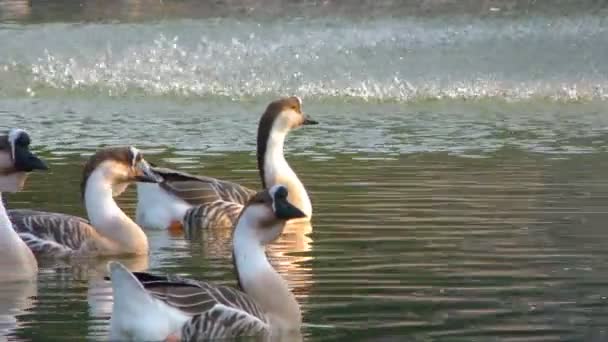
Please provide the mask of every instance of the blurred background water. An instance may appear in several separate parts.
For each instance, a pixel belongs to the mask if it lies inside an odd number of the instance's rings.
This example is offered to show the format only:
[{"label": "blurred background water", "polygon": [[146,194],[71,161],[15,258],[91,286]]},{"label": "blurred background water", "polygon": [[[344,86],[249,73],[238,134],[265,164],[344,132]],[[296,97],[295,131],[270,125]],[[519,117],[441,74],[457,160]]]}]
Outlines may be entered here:
[{"label": "blurred background water", "polygon": [[[85,215],[77,190],[83,159],[100,146],[134,144],[156,163],[259,187],[254,154],[256,124],[267,103],[281,96],[295,94],[303,98],[305,111],[321,122],[320,126],[303,128],[291,134],[286,145],[289,160],[311,193],[315,214],[311,227],[292,227],[268,254],[289,282],[303,308],[305,340],[524,341],[602,341],[607,339],[608,234],[606,230],[608,118],[608,33],[606,1],[448,1],[282,1],[30,1],[0,1],[0,128],[18,126],[30,130],[35,148],[51,163],[51,172],[32,175],[25,192],[5,196],[11,208],[27,207]],[[43,261],[37,285],[0,287],[0,328],[10,340],[105,340],[112,299],[102,260],[81,266]],[[230,232],[210,232],[194,242],[162,232],[150,232],[151,258],[124,260],[134,269],[175,273],[225,284],[235,284],[229,252]],[[132,191],[119,198],[123,208],[132,216],[135,199]]]}]

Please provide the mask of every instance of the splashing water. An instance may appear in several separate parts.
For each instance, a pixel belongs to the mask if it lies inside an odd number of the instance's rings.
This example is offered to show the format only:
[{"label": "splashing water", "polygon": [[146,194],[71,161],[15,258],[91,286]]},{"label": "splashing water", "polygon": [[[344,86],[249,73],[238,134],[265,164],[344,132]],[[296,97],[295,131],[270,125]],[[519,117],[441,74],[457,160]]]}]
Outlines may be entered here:
[{"label": "splashing water", "polygon": [[[589,17],[567,18],[476,19],[462,18],[393,19],[381,18],[357,23],[342,19],[330,21],[326,19],[277,21],[264,23],[232,19],[182,20],[154,23],[113,25],[93,24],[75,26],[62,24],[22,27],[0,36],[0,43],[10,48],[0,53],[0,74],[22,80],[15,87],[1,90],[5,94],[41,95],[46,91],[79,91],[117,95],[141,94],[184,97],[217,96],[233,98],[252,97],[296,93],[306,97],[328,98],[351,98],[369,101],[410,101],[436,99],[469,99],[498,98],[508,100],[543,98],[554,100],[583,100],[604,99],[608,97],[606,77],[608,69],[602,58],[608,54],[608,29],[600,18]],[[15,33],[22,38],[16,44]]]}]

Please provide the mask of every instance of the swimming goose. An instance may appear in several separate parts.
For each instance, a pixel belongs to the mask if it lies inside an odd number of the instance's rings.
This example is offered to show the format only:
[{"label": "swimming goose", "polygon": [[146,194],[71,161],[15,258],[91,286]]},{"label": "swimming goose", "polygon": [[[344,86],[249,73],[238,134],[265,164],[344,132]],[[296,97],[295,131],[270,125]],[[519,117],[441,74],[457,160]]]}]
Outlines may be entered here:
[{"label": "swimming goose", "polygon": [[[0,136],[0,192],[17,192],[23,188],[28,172],[47,169],[46,164],[29,150],[30,136],[23,130],[14,128],[10,130],[7,135]],[[37,275],[38,266],[34,255],[14,230],[5,208],[0,193],[0,281],[14,281],[32,279]]]},{"label": "swimming goose", "polygon": [[281,185],[276,185],[252,197],[241,212],[233,234],[233,259],[239,290],[224,286],[217,286],[204,282],[173,276],[158,276],[145,273],[132,273],[118,262],[111,262],[109,266],[114,297],[113,311],[110,323],[110,340],[180,340],[189,341],[257,335],[282,336],[299,332],[301,321],[299,305],[284,279],[276,272],[267,259],[264,246],[275,240],[281,235],[287,220],[305,217],[304,213],[288,201],[288,189]]},{"label": "swimming goose", "polygon": [[114,200],[114,196],[120,195],[131,182],[157,182],[161,180],[150,168],[140,152],[135,147],[105,148],[96,152],[85,165],[81,185],[81,192],[90,222],[82,218],[65,214],[22,209],[9,211],[9,215],[19,235],[36,254],[54,257],[119,255],[126,254],[144,255],[148,253],[148,240],[143,230],[123,212]]},{"label": "swimming goose", "polygon": [[[228,226],[232,227],[243,206],[255,191],[234,183],[208,177],[196,176],[165,168],[154,168],[165,180],[159,184],[137,184],[137,221],[143,228],[160,229],[183,227],[186,233],[210,227]],[[285,159],[283,148],[285,139],[289,131],[303,125],[318,124],[302,112],[302,100],[296,96],[279,99],[269,104],[259,122],[257,137],[257,162],[263,188],[267,189],[277,184],[285,184],[289,190],[291,202],[306,214],[309,220],[312,215],[312,206],[305,188]]]}]

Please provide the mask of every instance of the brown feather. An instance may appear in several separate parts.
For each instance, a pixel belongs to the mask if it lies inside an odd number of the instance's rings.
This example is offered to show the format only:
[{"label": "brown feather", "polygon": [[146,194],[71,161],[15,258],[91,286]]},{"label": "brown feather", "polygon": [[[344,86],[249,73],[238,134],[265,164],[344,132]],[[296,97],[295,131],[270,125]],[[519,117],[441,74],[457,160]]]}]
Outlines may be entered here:
[{"label": "brown feather", "polygon": [[132,273],[134,274],[149,294],[170,306],[178,309],[189,315],[194,315],[203,313],[209,310],[217,303],[240,309],[265,321],[266,319],[264,312],[248,295],[234,288],[223,286],[215,286],[205,282],[180,277],[172,275],[164,276],[153,275],[143,272]]},{"label": "brown feather", "polygon": [[209,177],[193,175],[179,171],[166,168],[154,167],[151,169],[156,173],[162,176],[164,180],[160,185],[163,189],[191,205],[203,205],[220,200],[234,202],[240,204],[244,204],[256,192],[248,188],[232,182],[224,181]]}]

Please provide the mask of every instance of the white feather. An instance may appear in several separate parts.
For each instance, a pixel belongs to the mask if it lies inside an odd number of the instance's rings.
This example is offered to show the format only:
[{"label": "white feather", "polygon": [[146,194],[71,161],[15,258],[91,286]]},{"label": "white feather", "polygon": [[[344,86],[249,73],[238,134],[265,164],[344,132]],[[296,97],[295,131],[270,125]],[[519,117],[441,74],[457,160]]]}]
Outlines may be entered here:
[{"label": "white feather", "polygon": [[15,142],[19,137],[22,133],[27,133],[23,130],[18,128],[13,128],[9,130],[8,136],[8,140],[11,147],[11,156],[14,160],[15,156]]},{"label": "white feather", "polygon": [[312,204],[304,186],[286,160],[284,156],[284,143],[286,136],[290,129],[286,118],[287,114],[282,113],[279,117],[273,124],[269,137],[265,154],[264,163],[264,175],[267,188],[277,184],[283,184],[287,186],[289,191],[288,200],[305,213],[308,218],[312,218]]},{"label": "white feather", "polygon": [[133,167],[134,167],[137,161],[137,157],[139,154],[139,150],[136,148],[132,146],[129,147],[132,157],[133,155],[132,160],[131,162]]},{"label": "white feather", "polygon": [[186,212],[191,206],[187,203],[162,189],[158,184],[148,183],[137,183],[137,199],[136,220],[139,225],[146,229],[166,229],[173,221],[177,221],[181,222]]},{"label": "white feather", "polygon": [[166,339],[169,335],[178,331],[191,317],[159,300],[152,297],[130,271],[118,262],[110,262],[109,267],[111,276],[114,301],[110,326],[110,340],[159,341]]},{"label": "white feather", "polygon": [[35,279],[37,274],[38,268],[37,262],[32,252],[18,235],[14,229],[3,204],[0,193],[0,281],[13,281]]}]

